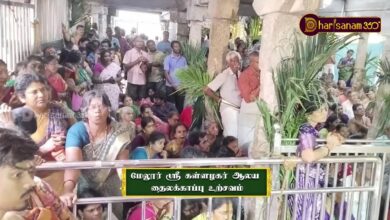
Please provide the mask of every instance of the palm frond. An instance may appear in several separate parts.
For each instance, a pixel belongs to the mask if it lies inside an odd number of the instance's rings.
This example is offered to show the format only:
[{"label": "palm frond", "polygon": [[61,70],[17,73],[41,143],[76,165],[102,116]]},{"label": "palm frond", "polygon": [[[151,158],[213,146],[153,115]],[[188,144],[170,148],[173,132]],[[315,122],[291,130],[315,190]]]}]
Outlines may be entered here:
[{"label": "palm frond", "polygon": [[[273,76],[279,108],[280,111],[269,113],[275,117],[274,121],[281,125],[283,138],[295,138],[298,133],[300,125],[305,122],[305,115],[300,106],[302,106],[302,101],[314,96],[318,101],[318,105],[322,105],[320,97],[322,94],[321,84],[318,75],[329,57],[336,53],[339,49],[344,47],[353,41],[353,38],[358,35],[354,33],[338,38],[333,34],[325,33],[321,33],[315,36],[302,38],[295,35],[292,39],[292,56],[284,58],[277,67]],[[263,106],[259,105],[259,108],[262,113],[265,122],[270,118],[269,114],[264,114],[266,110]],[[272,125],[265,124],[264,126],[269,126],[266,131],[272,132]],[[267,134],[267,137],[274,135]]]},{"label": "palm frond", "polygon": [[198,99],[194,102],[193,109],[193,118],[190,130],[197,129],[201,129],[201,128],[203,121],[204,115],[208,114],[207,113],[203,95],[197,98]]},{"label": "palm frond", "polygon": [[374,115],[373,124],[369,132],[369,136],[372,138],[375,138],[384,133],[385,129],[390,123],[390,63],[389,59],[384,58],[377,63],[377,66],[379,70],[377,83],[378,87],[377,98],[376,98]]},{"label": "palm frond", "polygon": [[273,142],[274,138],[275,130],[273,125],[276,123],[277,119],[275,115],[271,112],[266,103],[262,100],[261,100],[256,103],[262,115],[264,124],[264,129],[266,129],[265,133],[266,135],[267,140],[270,144],[271,147],[273,147]]},{"label": "palm frond", "polygon": [[377,80],[378,86],[384,85],[386,85],[390,84],[390,60],[388,59],[381,59],[377,66],[378,67],[380,72],[378,74],[378,82]]},{"label": "palm frond", "polygon": [[379,108],[379,110],[376,115],[377,117],[381,117],[380,118],[375,126],[376,126],[378,133],[376,136],[381,135],[383,135],[386,128],[387,127],[389,126],[390,121],[390,95],[383,97],[383,99],[378,103],[376,103],[376,108]]},{"label": "palm frond", "polygon": [[179,87],[178,92],[185,94],[191,103],[194,103],[194,108],[193,121],[192,128],[199,127],[201,123],[206,118],[207,114],[206,109],[210,109],[213,117],[221,126],[221,122],[219,114],[219,104],[204,94],[204,88],[212,81],[212,77],[207,73],[203,65],[198,64],[187,67],[189,68],[178,70],[177,76],[181,83]]},{"label": "palm frond", "polygon": [[375,84],[376,75],[372,74],[368,75],[368,73],[377,68],[379,64],[379,60],[377,56],[373,56],[372,57],[371,52],[368,52],[366,56],[365,65],[365,78],[364,85],[371,85]]},{"label": "palm frond", "polygon": [[206,52],[207,52],[206,48],[202,47],[199,45],[194,45],[188,42],[183,42],[182,47],[183,56],[187,58],[186,59],[188,63],[189,66],[201,66],[205,68],[206,68]]},{"label": "palm frond", "polygon": [[[302,108],[302,102],[312,97],[316,97],[318,106],[324,104],[319,100],[322,95],[322,86],[318,76],[319,73],[329,57],[336,53],[339,49],[348,45],[357,34],[350,34],[342,38],[338,38],[333,34],[325,33],[321,33],[311,37],[306,37],[302,38],[294,35],[292,41],[292,56],[283,59],[277,67],[273,76],[279,108],[277,112],[271,112],[265,103],[261,101],[258,106],[263,118],[265,131],[267,140],[271,143],[271,149],[273,149],[273,142],[274,132],[273,123],[280,123],[283,138],[296,138],[299,132],[299,128],[306,120],[305,112]],[[282,187],[286,187],[296,180],[293,170],[285,170],[283,166],[280,170],[281,180],[283,180]],[[284,217],[290,218],[289,215]]]},{"label": "palm frond", "polygon": [[185,92],[187,96],[191,102],[196,102],[197,98],[204,95],[203,92],[204,87],[208,85],[208,84],[212,79],[210,75],[206,73],[202,67],[203,66],[196,65],[192,66],[187,67],[189,68],[179,70],[177,73],[177,76],[181,82],[179,88],[179,92]]},{"label": "palm frond", "polygon": [[261,17],[255,16],[250,19],[249,26],[249,36],[251,40],[259,39],[261,38],[262,22],[260,18]]}]

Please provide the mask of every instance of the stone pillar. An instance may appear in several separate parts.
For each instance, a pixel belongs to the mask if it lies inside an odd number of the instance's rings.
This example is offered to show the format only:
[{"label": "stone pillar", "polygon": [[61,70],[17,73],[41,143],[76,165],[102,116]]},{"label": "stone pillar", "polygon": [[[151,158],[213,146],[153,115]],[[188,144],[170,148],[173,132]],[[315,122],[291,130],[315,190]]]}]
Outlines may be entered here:
[{"label": "stone pillar", "polygon": [[354,68],[354,74],[352,80],[352,90],[356,92],[360,92],[362,91],[365,78],[366,71],[365,70],[365,63],[367,55],[368,40],[369,34],[367,33],[360,33],[360,38],[358,43],[358,47],[356,53],[356,60]]},{"label": "stone pillar", "polygon": [[169,29],[168,27],[169,35],[169,39],[170,41],[177,40],[177,34],[178,24],[175,22],[170,21],[169,24]]},{"label": "stone pillar", "polygon": [[187,20],[190,21],[190,25],[189,23],[190,28],[189,41],[194,45],[201,45],[202,31],[203,24],[208,11],[207,10],[207,4],[200,4],[199,1],[193,0],[189,0],[187,6]]},{"label": "stone pillar", "polygon": [[88,6],[90,10],[90,16],[92,17],[92,21],[97,23],[98,29],[98,34],[100,39],[103,39],[107,37],[106,34],[107,22],[108,24],[107,18],[108,12],[108,8],[104,6],[99,3],[94,2],[90,2],[89,1]]},{"label": "stone pillar", "polygon": [[382,58],[386,58],[385,57],[389,60],[390,60],[390,33],[383,34],[383,33],[381,34],[385,37],[383,50],[383,54]]},{"label": "stone pillar", "polygon": [[232,20],[236,18],[239,6],[239,0],[210,0],[208,7],[208,11],[211,22],[210,36],[209,45],[208,70],[209,74],[213,75],[222,71],[225,66],[225,56],[228,50],[229,37],[230,31],[230,25]]},{"label": "stone pillar", "polygon": [[190,23],[190,27],[189,40],[192,45],[196,45],[200,46],[201,45],[202,31],[202,24],[199,22],[195,21],[191,21]]},{"label": "stone pillar", "polygon": [[[272,111],[276,111],[278,107],[274,84],[272,74],[283,57],[287,57],[291,55],[291,38],[295,33],[299,34],[301,32],[299,28],[299,21],[304,14],[313,13],[319,8],[319,0],[309,1],[298,0],[300,1],[288,0],[276,1],[271,4],[265,0],[254,0],[253,6],[258,15],[263,18],[262,37],[261,41],[260,60],[261,78],[260,99],[264,100]],[[255,142],[252,147],[251,152],[251,156],[254,158],[260,158],[269,154],[269,148],[268,143],[264,143],[266,139],[262,135],[262,125],[258,125],[259,133],[256,132]]]},{"label": "stone pillar", "polygon": [[186,12],[172,11],[170,11],[170,21],[169,28],[170,36],[170,40],[187,41],[188,39],[189,34],[189,30]]},{"label": "stone pillar", "polygon": [[[265,101],[271,111],[276,111],[278,106],[275,88],[272,75],[277,66],[283,57],[287,57],[291,55],[291,47],[289,44],[293,42],[290,40],[294,33],[301,33],[299,26],[299,21],[304,14],[313,13],[319,8],[320,4],[319,0],[308,1],[304,0],[283,0],[270,2],[266,0],[254,0],[253,5],[256,12],[263,20],[262,34],[260,56],[261,81],[260,96],[259,98]],[[246,219],[254,220],[271,219],[278,219],[279,204],[276,197],[271,197],[270,213],[266,213],[267,203],[266,199],[252,199],[246,202]],[[261,117],[256,127],[254,141],[249,150],[249,157],[258,159],[266,157],[270,155],[270,146],[265,136],[263,123]]]},{"label": "stone pillar", "polygon": [[177,40],[183,42],[188,40],[189,36],[189,30],[188,23],[177,23]]}]

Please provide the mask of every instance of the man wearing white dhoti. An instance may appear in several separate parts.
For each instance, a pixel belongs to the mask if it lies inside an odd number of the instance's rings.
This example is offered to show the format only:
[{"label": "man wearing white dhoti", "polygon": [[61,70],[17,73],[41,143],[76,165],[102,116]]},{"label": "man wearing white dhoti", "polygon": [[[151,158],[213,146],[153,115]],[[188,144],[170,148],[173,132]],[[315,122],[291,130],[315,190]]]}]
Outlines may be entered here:
[{"label": "man wearing white dhoti", "polygon": [[[240,92],[238,86],[238,81],[240,66],[241,55],[234,51],[230,51],[226,56],[226,60],[229,67],[221,73],[217,75],[213,81],[209,83],[207,87],[204,90],[205,94],[209,96],[220,103],[220,110],[223,128],[223,132],[224,136],[231,136],[238,137],[238,116],[241,103],[241,99]],[[220,96],[215,93],[219,90]]]},{"label": "man wearing white dhoti", "polygon": [[249,54],[250,63],[249,67],[242,72],[239,78],[238,83],[239,88],[242,99],[240,111],[238,118],[238,139],[239,145],[245,155],[245,153],[252,142],[254,137],[254,133],[256,125],[261,116],[258,108],[256,102],[258,100],[260,89],[260,80],[259,57],[259,51],[254,51]]}]

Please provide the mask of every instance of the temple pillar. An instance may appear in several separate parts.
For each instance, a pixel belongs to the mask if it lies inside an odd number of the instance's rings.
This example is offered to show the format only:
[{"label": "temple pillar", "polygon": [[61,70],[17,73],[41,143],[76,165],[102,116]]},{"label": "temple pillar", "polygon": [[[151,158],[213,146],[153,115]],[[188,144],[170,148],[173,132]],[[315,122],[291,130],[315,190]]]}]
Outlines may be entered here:
[{"label": "temple pillar", "polygon": [[189,36],[189,30],[188,23],[177,23],[177,40],[183,42],[188,40]]},{"label": "temple pillar", "polygon": [[100,39],[104,39],[108,36],[106,36],[106,32],[107,24],[110,23],[112,23],[107,20],[108,12],[108,8],[98,3],[94,2],[88,2],[88,5],[90,12],[91,19],[92,23],[96,23],[98,28],[98,34]]},{"label": "temple pillar", "polygon": [[190,43],[196,46],[196,45],[201,46],[202,30],[203,24],[207,15],[207,8],[208,4],[200,4],[199,1],[194,0],[190,0],[188,1],[187,10],[187,20],[191,22],[189,24],[190,28],[189,39]]},{"label": "temple pillar", "polygon": [[362,92],[363,87],[366,73],[365,68],[367,54],[368,40],[369,34],[367,33],[361,33],[356,54],[356,60],[354,68],[354,74],[352,80],[352,90],[356,92]]},{"label": "temple pillar", "polygon": [[390,60],[390,33],[384,34],[382,32],[382,34],[384,37],[385,38],[384,43],[383,50],[383,54],[382,58],[386,58],[385,57],[389,60]]},{"label": "temple pillar", "polygon": [[212,75],[219,73],[224,69],[226,63],[225,60],[225,56],[228,50],[229,37],[230,33],[230,25],[235,18],[236,18],[239,7],[239,0],[213,0],[209,1],[208,8],[208,17],[211,22],[209,46],[208,69],[208,73]]},{"label": "temple pillar", "polygon": [[193,21],[190,22],[190,27],[189,40],[192,45],[196,45],[200,46],[201,45],[202,31],[202,26],[201,22]]},{"label": "temple pillar", "polygon": [[[278,105],[274,82],[273,81],[273,75],[277,66],[282,59],[292,55],[291,46],[292,41],[290,40],[294,34],[300,34],[299,23],[302,16],[309,13],[315,13],[319,8],[320,4],[319,0],[310,1],[300,0],[283,0],[270,2],[265,0],[254,0],[253,5],[256,12],[263,20],[262,34],[259,65],[261,70],[260,85],[260,99],[264,100],[267,104],[269,109],[273,112],[277,111]],[[245,219],[250,220],[277,219],[280,211],[278,197],[274,196],[270,200],[270,209],[267,213],[267,199],[250,199],[245,202]],[[258,159],[271,156],[270,145],[267,141],[264,128],[263,122],[261,117],[259,117],[254,133],[254,138],[253,142],[250,146],[248,154],[250,158]],[[276,167],[273,168],[273,176],[278,176],[278,172]],[[277,184],[278,181],[273,181],[273,184]]]},{"label": "temple pillar", "polygon": [[169,28],[170,36],[170,40],[187,41],[188,39],[189,33],[188,20],[187,22],[186,12],[182,12],[175,10],[174,11],[170,11],[170,21]]}]

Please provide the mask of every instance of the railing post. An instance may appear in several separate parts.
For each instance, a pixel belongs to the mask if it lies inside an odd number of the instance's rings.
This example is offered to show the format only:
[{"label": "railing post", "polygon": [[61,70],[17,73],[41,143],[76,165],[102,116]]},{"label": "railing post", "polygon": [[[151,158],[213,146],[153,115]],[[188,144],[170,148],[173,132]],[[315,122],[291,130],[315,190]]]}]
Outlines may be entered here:
[{"label": "railing post", "polygon": [[376,169],[374,183],[375,191],[374,189],[371,203],[371,208],[372,212],[370,216],[373,217],[370,219],[379,219],[380,206],[381,198],[381,191],[380,193],[382,183],[379,181],[383,179],[383,172],[382,161],[378,159],[378,160],[376,163]]},{"label": "railing post", "polygon": [[281,128],[279,124],[274,124],[275,133],[274,136],[273,151],[273,155],[280,155],[282,151],[282,141]]},{"label": "railing post", "polygon": [[[277,219],[279,215],[280,208],[280,204],[278,198],[279,196],[271,196],[268,200],[268,204],[267,206],[269,210],[267,210],[267,219]],[[272,155],[277,157],[281,155],[282,149],[282,140],[281,129],[279,124],[274,124],[275,133],[274,135],[273,146],[273,150]],[[272,174],[272,189],[280,189],[279,172],[280,174],[280,165],[274,165],[270,166]],[[284,196],[282,195],[281,195],[282,198]]]},{"label": "railing post", "polygon": [[112,202],[108,203],[108,216],[107,220],[112,220],[113,211],[112,210],[112,203],[110,203]]}]

